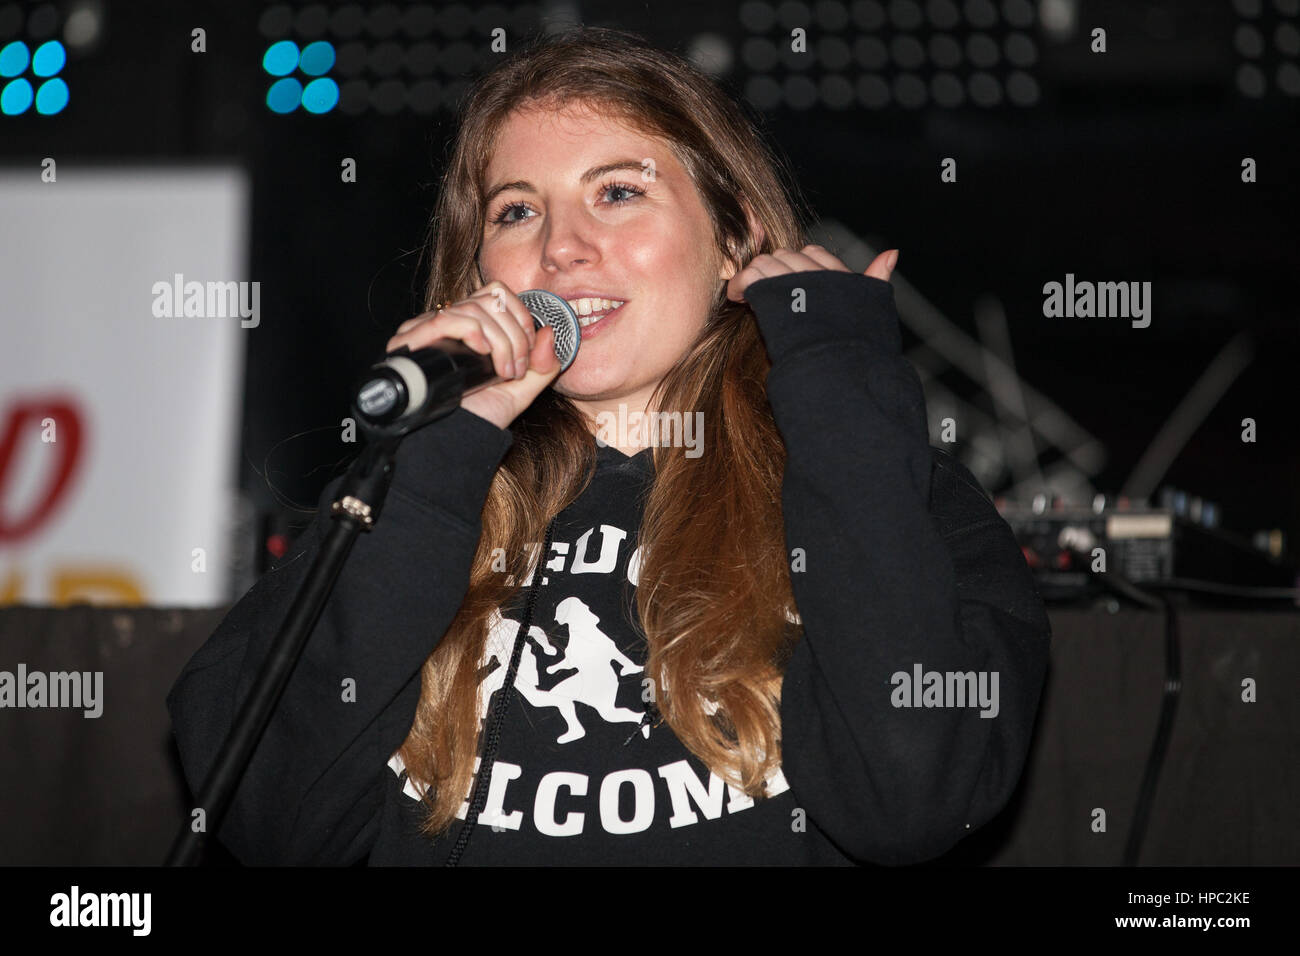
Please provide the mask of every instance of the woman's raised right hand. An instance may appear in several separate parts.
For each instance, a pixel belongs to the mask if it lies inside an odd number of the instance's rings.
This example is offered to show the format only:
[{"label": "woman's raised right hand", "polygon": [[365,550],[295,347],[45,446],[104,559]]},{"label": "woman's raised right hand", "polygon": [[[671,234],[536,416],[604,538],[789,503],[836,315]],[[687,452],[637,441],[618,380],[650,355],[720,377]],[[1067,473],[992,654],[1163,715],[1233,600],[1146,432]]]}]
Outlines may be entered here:
[{"label": "woman's raised right hand", "polygon": [[496,373],[507,380],[478,390],[462,397],[460,406],[505,430],[559,374],[560,363],[554,352],[554,334],[548,325],[536,331],[531,313],[519,298],[499,280],[493,280],[477,289],[466,298],[435,312],[427,312],[403,322],[386,346],[388,353],[406,344],[412,351],[446,339],[457,339],[478,353],[491,355]]}]

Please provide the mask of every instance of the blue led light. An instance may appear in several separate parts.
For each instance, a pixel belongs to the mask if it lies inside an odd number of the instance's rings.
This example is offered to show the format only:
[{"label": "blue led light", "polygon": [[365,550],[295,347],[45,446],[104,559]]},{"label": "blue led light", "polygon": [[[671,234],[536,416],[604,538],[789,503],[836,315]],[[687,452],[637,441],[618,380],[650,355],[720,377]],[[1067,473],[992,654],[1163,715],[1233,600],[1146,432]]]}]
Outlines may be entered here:
[{"label": "blue led light", "polygon": [[0,113],[7,115],[18,115],[24,113],[31,105],[33,98],[33,92],[30,82],[24,78],[19,78],[8,83],[0,94]]},{"label": "blue led light", "polygon": [[66,52],[62,44],[56,39],[45,43],[36,49],[32,56],[32,70],[35,75],[41,77],[51,77],[58,73],[66,63]]},{"label": "blue led light", "polygon": [[29,60],[29,53],[26,44],[21,41],[14,41],[0,48],[0,77],[17,77],[26,70]]},{"label": "blue led light", "polygon": [[36,93],[35,101],[37,112],[43,115],[53,115],[62,111],[66,106],[69,100],[69,92],[66,82],[60,78],[53,78],[42,84]]},{"label": "blue led light", "polygon": [[301,71],[312,76],[320,76],[329,71],[335,63],[335,50],[330,42],[322,41],[316,41],[303,48],[299,62]]},{"label": "blue led light", "polygon": [[307,85],[302,94],[302,104],[305,110],[312,113],[319,114],[329,112],[339,101],[339,89],[334,80],[326,77],[313,80]]},{"label": "blue led light", "polygon": [[296,78],[286,77],[275,82],[267,93],[267,106],[274,112],[284,114],[292,112],[298,107],[302,97],[302,86]]},{"label": "blue led light", "polygon": [[[300,50],[294,41],[282,40],[272,44],[264,53],[263,66],[270,75],[282,77],[273,83],[267,93],[266,102],[271,111],[282,114],[292,113],[301,105],[306,112],[317,114],[329,113],[338,104],[340,93],[336,81],[324,75],[336,64],[336,52],[332,42],[316,41],[307,44]],[[293,74],[298,70],[306,76],[301,79]]]},{"label": "blue led light", "polygon": [[264,55],[263,64],[264,69],[273,76],[286,76],[297,68],[299,60],[299,49],[293,41],[284,40],[276,43],[269,47]]}]

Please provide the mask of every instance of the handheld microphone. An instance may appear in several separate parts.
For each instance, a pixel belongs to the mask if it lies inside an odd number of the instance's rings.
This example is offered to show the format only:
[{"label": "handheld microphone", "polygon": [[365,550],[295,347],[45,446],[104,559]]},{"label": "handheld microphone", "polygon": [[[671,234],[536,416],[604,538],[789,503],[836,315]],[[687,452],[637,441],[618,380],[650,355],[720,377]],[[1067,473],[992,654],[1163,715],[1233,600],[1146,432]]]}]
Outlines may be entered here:
[{"label": "handheld microphone", "polygon": [[[366,371],[357,381],[353,389],[352,410],[362,430],[373,436],[400,436],[453,412],[465,394],[507,380],[496,374],[491,355],[479,353],[458,340],[450,339],[413,351],[403,345]],[[527,290],[517,295],[533,317],[536,330],[548,325],[553,329],[555,351],[563,372],[572,364],[580,344],[580,326],[576,313],[563,298],[544,290]]]}]

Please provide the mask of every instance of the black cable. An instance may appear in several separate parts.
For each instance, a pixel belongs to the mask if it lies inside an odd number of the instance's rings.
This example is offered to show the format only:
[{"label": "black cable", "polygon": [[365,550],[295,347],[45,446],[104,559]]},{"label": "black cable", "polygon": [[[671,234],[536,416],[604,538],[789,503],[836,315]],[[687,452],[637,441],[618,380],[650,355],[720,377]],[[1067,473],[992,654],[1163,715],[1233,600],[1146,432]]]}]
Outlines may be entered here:
[{"label": "black cable", "polygon": [[1144,772],[1123,857],[1123,865],[1129,867],[1136,866],[1147,831],[1150,813],[1168,749],[1181,692],[1181,654],[1178,612],[1172,600],[1164,595],[1160,595],[1165,615],[1165,676],[1158,724]]},{"label": "black cable", "polygon": [[487,718],[484,739],[484,749],[475,783],[468,813],[445,865],[451,867],[457,866],[465,851],[486,801],[508,699],[512,692],[528,631],[531,624],[544,570],[544,565],[550,550],[556,519],[552,518],[547,528],[543,545],[538,555],[524,617],[518,630],[504,682],[494,701]]},{"label": "black cable", "polygon": [[1184,578],[1169,578],[1142,582],[1145,588],[1163,588],[1207,593],[1246,598],[1290,600],[1300,603],[1300,589],[1276,586],[1247,586],[1223,584],[1217,582]]},{"label": "black cable", "polygon": [[[1136,866],[1146,834],[1151,810],[1168,749],[1181,692],[1181,645],[1178,612],[1172,599],[1164,594],[1153,596],[1115,572],[1105,572],[1094,576],[1105,586],[1152,610],[1162,610],[1164,615],[1164,681],[1161,705],[1156,731],[1145,766],[1122,859],[1123,866]],[[1081,557],[1088,557],[1076,550]]]}]

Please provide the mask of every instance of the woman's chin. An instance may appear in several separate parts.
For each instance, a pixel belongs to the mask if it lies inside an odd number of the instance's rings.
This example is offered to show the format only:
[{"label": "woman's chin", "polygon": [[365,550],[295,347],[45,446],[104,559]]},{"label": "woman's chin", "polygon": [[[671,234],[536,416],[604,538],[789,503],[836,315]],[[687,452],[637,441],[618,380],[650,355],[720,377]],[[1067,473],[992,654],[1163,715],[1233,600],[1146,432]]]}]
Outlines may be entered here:
[{"label": "woman's chin", "polygon": [[556,392],[574,401],[603,401],[615,398],[626,391],[627,376],[607,368],[595,368],[589,369],[581,367],[578,360],[570,369],[557,377],[554,386]]}]

